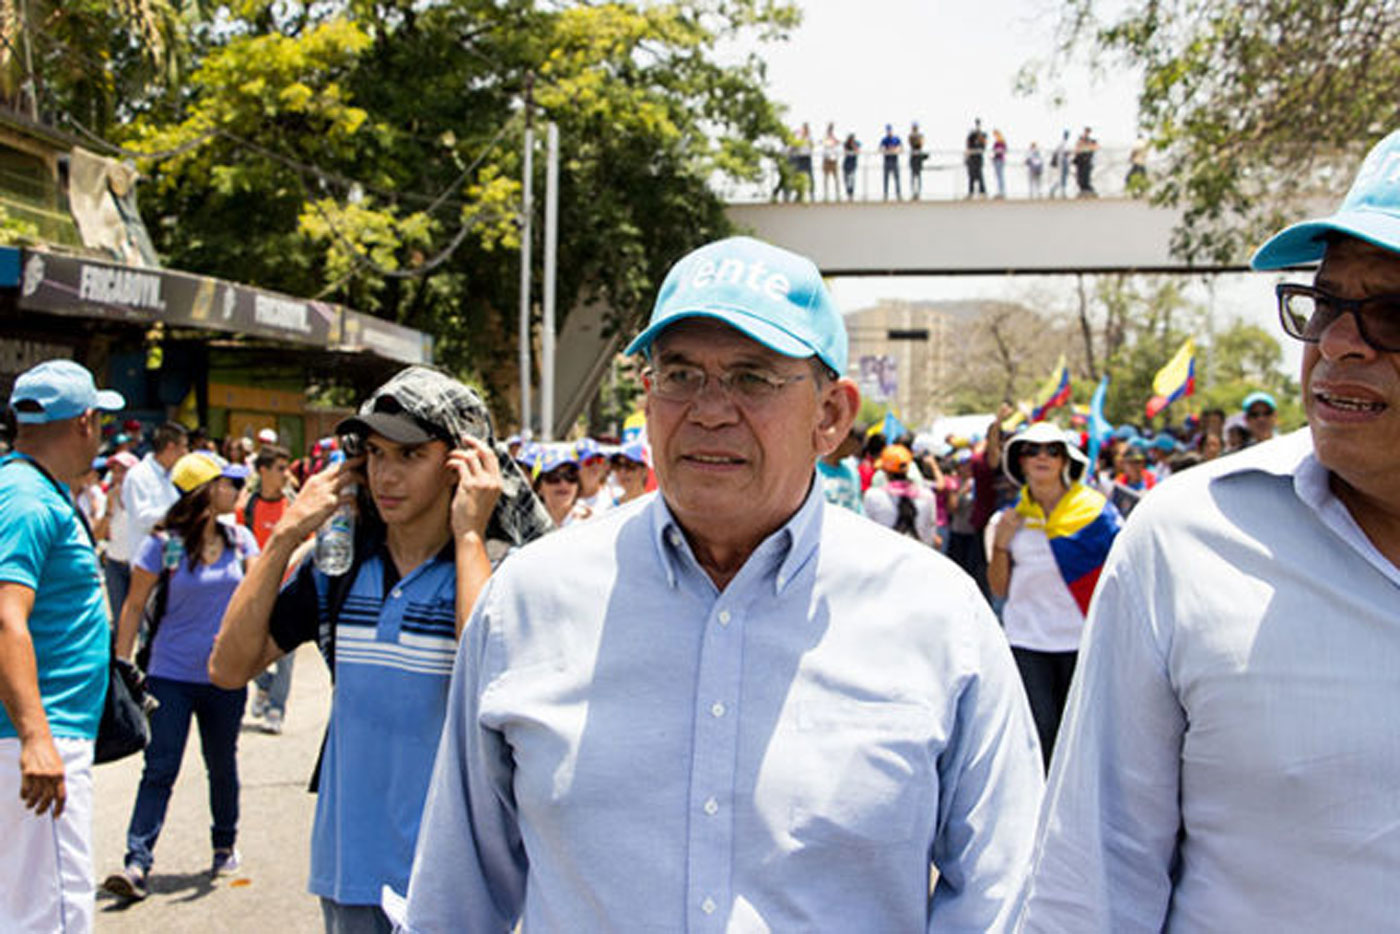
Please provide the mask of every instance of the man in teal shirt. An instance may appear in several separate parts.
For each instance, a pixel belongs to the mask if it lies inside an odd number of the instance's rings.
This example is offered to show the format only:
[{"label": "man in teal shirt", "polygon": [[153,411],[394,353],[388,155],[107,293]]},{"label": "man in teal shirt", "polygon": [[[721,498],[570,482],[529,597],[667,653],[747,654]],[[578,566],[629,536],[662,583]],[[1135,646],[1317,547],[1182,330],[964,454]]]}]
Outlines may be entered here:
[{"label": "man in teal shirt", "polygon": [[0,651],[0,840],[0,877],[10,881],[0,889],[0,929],[9,932],[89,931],[94,907],[90,846],[93,748],[105,694],[110,646],[108,611],[92,535],[73,504],[69,487],[90,465],[101,441],[100,411],[117,411],[125,404],[118,392],[97,390],[88,370],[69,360],[42,363],[18,377],[9,402],[18,424],[15,452],[0,461]]}]

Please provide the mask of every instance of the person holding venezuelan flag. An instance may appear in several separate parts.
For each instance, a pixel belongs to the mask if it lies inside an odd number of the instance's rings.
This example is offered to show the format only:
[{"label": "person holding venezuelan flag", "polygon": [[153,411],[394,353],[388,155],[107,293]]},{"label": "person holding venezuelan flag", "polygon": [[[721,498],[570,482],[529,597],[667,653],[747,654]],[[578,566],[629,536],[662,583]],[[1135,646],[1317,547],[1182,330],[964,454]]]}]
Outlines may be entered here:
[{"label": "person holding venezuelan flag", "polygon": [[996,525],[987,579],[993,595],[1007,599],[1002,615],[1005,632],[1028,697],[1047,769],[1074,671],[1085,614],[1102,566],[1123,522],[1117,510],[1101,492],[1082,483],[1089,461],[1068,434],[1049,422],[1039,422],[1007,441],[1001,461],[1004,471],[1021,489],[1014,505],[1005,511]]}]

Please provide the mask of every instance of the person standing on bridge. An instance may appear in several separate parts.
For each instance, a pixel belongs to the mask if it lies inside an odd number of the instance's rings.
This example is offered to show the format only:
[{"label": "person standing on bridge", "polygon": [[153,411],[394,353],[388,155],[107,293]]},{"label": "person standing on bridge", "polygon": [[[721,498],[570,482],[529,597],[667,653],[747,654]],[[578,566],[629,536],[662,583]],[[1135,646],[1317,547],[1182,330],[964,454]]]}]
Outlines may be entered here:
[{"label": "person standing on bridge", "polygon": [[899,136],[894,133],[892,125],[886,124],[884,137],[880,140],[880,150],[883,155],[883,200],[888,200],[890,182],[893,180],[897,200],[902,200],[900,189],[900,156],[903,151],[903,144]]},{"label": "person standing on bridge", "polygon": [[968,188],[967,197],[971,198],[976,194],[986,197],[986,188],[983,172],[984,157],[987,146],[987,136],[981,127],[980,118],[974,120],[974,126],[967,136],[965,147],[965,162],[968,178]]},{"label": "person standing on bridge", "polygon": [[826,502],[814,464],[848,438],[858,405],[842,318],[812,261],[750,238],[733,238],[706,245],[678,261],[661,286],[649,326],[627,348],[646,357],[645,406],[660,494],[543,539],[505,561],[477,603],[454,672],[452,693],[408,896],[407,931],[530,931],[841,931],[1006,930],[1029,849],[1027,819],[1038,805],[1041,765],[1030,715],[1002,632],[974,584],[936,551]]},{"label": "person standing on bridge", "polygon": [[909,161],[911,184],[911,199],[916,200],[921,197],[922,187],[922,175],[926,154],[924,150],[924,137],[917,122],[912,122],[909,136]]},{"label": "person standing on bridge", "polygon": [[1042,181],[1044,166],[1043,156],[1036,142],[1032,141],[1025,160],[1028,180],[1028,197],[1032,199],[1040,199],[1042,192]]},{"label": "person standing on bridge", "polygon": [[1075,168],[1078,191],[1077,198],[1097,197],[1092,182],[1095,154],[1099,147],[1098,142],[1091,136],[1091,128],[1086,126],[1074,146],[1073,162]]},{"label": "person standing on bridge", "polygon": [[1070,130],[1065,129],[1059,142],[1052,152],[1050,163],[1052,169],[1057,170],[1056,181],[1051,185],[1048,195],[1051,199],[1057,197],[1067,198],[1067,188],[1071,159]]},{"label": "person standing on bridge", "polygon": [[846,136],[842,147],[843,151],[842,168],[844,185],[848,201],[854,201],[855,183],[861,145],[853,131]]},{"label": "person standing on bridge", "polygon": [[1341,207],[1331,216],[1290,226],[1266,242],[1251,259],[1254,270],[1288,269],[1321,261],[1311,282],[1275,286],[1284,333],[1302,342],[1301,391],[1308,427],[1177,475],[1142,502],[1116,542],[1096,592],[1042,811],[1034,868],[1021,919],[1023,931],[1375,931],[1395,929],[1400,841],[1400,742],[1396,741],[1400,686],[1400,310],[1400,133],[1392,133],[1371,149]]}]

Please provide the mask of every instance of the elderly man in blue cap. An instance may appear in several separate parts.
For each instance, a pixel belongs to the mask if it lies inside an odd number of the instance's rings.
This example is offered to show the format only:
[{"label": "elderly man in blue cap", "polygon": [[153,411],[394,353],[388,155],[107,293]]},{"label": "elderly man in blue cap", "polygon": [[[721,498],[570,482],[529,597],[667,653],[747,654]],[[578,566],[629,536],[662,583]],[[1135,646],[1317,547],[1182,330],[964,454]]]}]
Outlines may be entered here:
[{"label": "elderly man in blue cap", "polygon": [[0,932],[88,931],[92,928],[94,907],[91,850],[93,747],[107,688],[110,645],[109,614],[92,531],[73,503],[71,488],[90,468],[101,443],[101,412],[121,410],[125,402],[118,392],[97,389],[89,371],[70,360],[44,362],[17,377],[9,402],[18,426],[14,452],[0,460],[0,699],[0,880]]},{"label": "elderly man in blue cap", "polygon": [[841,317],[811,261],[752,239],[735,238],[703,246],[674,265],[660,289],[650,323],[628,350],[645,355],[646,423],[660,492],[544,539],[507,560],[478,602],[458,665],[408,896],[407,928],[414,931],[509,931],[519,920],[531,932],[597,931],[1002,930],[1024,870],[1042,777],[1033,725],[1005,640],[974,583],[934,551],[825,502],[814,464],[847,438],[858,405]]},{"label": "elderly man in blue cap", "polygon": [[1049,781],[1023,920],[1024,931],[1120,932],[1173,930],[1374,931],[1395,928],[1400,843],[1400,451],[1400,132],[1373,148],[1337,214],[1289,227],[1267,242],[1252,259],[1256,269],[1280,269],[1321,261],[1311,284],[1286,282],[1276,287],[1284,332],[1305,343],[1300,384],[1309,427],[1187,472],[1143,501],[1117,543],[1099,586]]}]

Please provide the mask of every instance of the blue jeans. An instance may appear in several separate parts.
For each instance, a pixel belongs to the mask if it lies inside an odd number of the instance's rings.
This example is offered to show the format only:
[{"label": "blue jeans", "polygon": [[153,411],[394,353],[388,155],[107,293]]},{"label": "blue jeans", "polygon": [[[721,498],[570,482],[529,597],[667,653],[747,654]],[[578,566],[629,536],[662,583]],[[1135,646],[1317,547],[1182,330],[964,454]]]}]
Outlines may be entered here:
[{"label": "blue jeans", "polygon": [[237,744],[246,698],[246,688],[230,691],[206,684],[148,677],[149,690],[161,704],[150,717],[151,741],[145,752],[145,764],[127,834],[126,864],[149,870],[153,862],[153,850],[159,836],[173,785],[178,776],[192,716],[197,720],[209,784],[212,848],[227,848],[235,844],[239,811],[239,784],[237,772]]},{"label": "blue jeans", "polygon": [[104,577],[111,607],[113,629],[116,628],[130,586],[130,564],[104,556],[102,560]]},{"label": "blue jeans", "polygon": [[897,155],[885,155],[883,166],[883,199],[888,200],[890,183],[893,179],[897,201],[901,199],[900,184],[899,163]]},{"label": "blue jeans", "polygon": [[268,709],[272,709],[285,716],[286,706],[291,684],[295,654],[288,652],[256,677],[254,682],[258,690],[266,692]]}]

